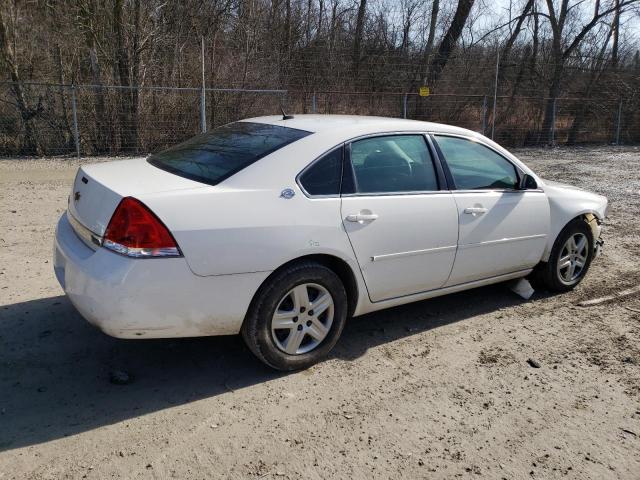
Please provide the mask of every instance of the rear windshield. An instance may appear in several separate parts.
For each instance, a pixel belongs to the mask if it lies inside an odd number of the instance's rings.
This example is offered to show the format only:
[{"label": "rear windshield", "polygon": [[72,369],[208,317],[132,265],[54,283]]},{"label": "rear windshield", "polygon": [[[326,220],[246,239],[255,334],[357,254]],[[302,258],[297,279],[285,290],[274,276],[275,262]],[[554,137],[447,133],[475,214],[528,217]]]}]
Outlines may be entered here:
[{"label": "rear windshield", "polygon": [[194,137],[159,153],[151,155],[148,160],[154,166],[187,178],[213,185],[220,182],[267,155],[310,134],[311,132],[285,127],[251,122],[235,122]]}]

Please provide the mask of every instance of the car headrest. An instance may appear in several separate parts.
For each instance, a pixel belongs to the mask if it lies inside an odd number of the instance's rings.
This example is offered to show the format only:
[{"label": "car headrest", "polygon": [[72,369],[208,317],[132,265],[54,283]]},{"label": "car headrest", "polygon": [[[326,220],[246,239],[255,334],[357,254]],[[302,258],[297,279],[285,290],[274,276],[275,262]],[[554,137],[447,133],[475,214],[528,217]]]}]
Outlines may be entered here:
[{"label": "car headrest", "polygon": [[378,169],[383,168],[386,170],[392,170],[396,173],[410,175],[411,171],[410,167],[407,161],[398,154],[391,152],[373,152],[364,159],[363,167],[368,169],[370,168],[374,168]]}]

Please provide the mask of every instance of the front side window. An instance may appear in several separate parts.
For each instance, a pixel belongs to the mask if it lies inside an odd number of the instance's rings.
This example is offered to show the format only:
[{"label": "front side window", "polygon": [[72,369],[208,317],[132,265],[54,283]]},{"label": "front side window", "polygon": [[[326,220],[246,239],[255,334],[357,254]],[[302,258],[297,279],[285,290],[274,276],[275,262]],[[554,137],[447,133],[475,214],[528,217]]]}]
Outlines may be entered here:
[{"label": "front side window", "polygon": [[356,141],[351,144],[351,161],[355,177],[357,193],[405,192],[438,190],[438,184],[434,165],[424,136],[417,134],[415,135],[392,135],[368,138]]},{"label": "front side window", "polygon": [[515,167],[506,159],[489,148],[479,143],[464,138],[436,135],[437,142],[452,175],[456,188],[462,190],[489,189],[516,189],[518,185],[518,177]]},{"label": "front side window", "polygon": [[309,195],[338,195],[340,191],[342,172],[343,148],[339,147],[325,155],[312,164],[308,169],[304,171],[300,177],[300,184]]},{"label": "front side window", "polygon": [[285,146],[310,134],[310,132],[281,126],[249,122],[235,122],[212,130],[149,157],[149,163],[166,171],[200,182],[215,185],[251,164]]}]

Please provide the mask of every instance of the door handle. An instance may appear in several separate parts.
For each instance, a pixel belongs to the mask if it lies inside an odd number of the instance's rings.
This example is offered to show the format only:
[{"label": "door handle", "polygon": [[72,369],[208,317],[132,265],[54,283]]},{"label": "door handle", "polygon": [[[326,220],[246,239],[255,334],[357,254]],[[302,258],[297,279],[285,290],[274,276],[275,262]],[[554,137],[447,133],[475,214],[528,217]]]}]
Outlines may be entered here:
[{"label": "door handle", "polygon": [[347,215],[346,220],[350,222],[364,223],[365,222],[377,220],[378,216],[377,214],[370,213],[372,214],[351,214]]},{"label": "door handle", "polygon": [[465,208],[464,213],[466,214],[470,214],[475,216],[477,215],[481,215],[487,212],[488,210],[487,208],[483,207],[467,207],[469,208]]}]

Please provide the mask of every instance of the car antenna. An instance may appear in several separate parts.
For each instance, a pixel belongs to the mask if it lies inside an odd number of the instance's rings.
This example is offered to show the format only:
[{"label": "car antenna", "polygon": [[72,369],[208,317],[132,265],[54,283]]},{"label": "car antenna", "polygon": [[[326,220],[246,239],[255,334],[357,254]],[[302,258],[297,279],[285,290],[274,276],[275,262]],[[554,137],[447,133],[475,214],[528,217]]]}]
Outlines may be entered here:
[{"label": "car antenna", "polygon": [[293,118],[295,117],[292,115],[287,115],[285,112],[283,107],[281,106],[280,105],[280,109],[282,113],[282,120],[294,119]]}]

